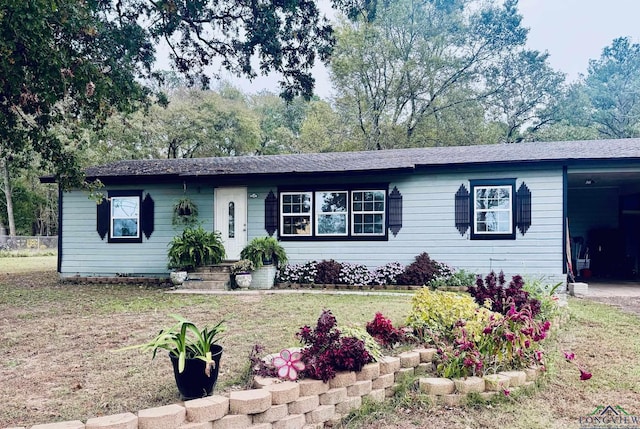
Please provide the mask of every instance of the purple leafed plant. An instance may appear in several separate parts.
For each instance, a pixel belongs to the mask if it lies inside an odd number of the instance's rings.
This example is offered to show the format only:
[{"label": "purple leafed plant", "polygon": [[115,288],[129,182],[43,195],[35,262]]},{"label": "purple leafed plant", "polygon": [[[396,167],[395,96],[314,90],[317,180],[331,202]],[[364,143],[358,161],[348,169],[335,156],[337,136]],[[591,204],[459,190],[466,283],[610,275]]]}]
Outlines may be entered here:
[{"label": "purple leafed plant", "polygon": [[326,382],[334,377],[337,371],[359,371],[367,363],[372,361],[371,355],[367,352],[363,341],[352,337],[342,337],[337,325],[337,320],[330,310],[325,309],[321,314],[314,329],[307,325],[302,327],[296,335],[304,346],[301,352],[303,361],[305,365],[304,375],[316,379],[322,380]]},{"label": "purple leafed plant", "polygon": [[523,289],[524,281],[520,275],[514,276],[507,286],[503,271],[498,276],[493,271],[485,277],[484,281],[479,277],[477,278],[476,285],[469,288],[469,292],[474,298],[477,303],[482,306],[488,301],[490,305],[490,310],[506,315],[510,309],[512,304],[515,305],[516,310],[520,311],[528,306],[534,318],[540,311],[540,302],[536,299],[530,297],[528,292]]}]

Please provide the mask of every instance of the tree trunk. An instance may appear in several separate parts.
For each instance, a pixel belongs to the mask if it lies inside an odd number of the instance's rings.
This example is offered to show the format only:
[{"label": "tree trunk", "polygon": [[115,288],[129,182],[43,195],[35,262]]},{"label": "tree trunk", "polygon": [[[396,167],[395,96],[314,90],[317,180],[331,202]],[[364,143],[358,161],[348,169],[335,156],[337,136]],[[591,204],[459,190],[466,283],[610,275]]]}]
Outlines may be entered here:
[{"label": "tree trunk", "polygon": [[14,237],[16,236],[16,233],[14,217],[12,199],[12,192],[9,173],[9,168],[6,159],[2,159],[0,162],[0,168],[2,175],[4,186],[3,190],[5,195],[7,215],[9,227],[9,236]]}]

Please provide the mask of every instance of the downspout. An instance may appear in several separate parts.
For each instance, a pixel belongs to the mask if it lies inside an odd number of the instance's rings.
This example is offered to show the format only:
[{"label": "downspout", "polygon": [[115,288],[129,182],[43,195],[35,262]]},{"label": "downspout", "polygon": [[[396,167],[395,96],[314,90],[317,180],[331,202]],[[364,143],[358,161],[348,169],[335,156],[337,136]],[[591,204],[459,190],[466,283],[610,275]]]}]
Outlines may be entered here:
[{"label": "downspout", "polygon": [[57,270],[58,274],[61,274],[61,266],[63,253],[62,250],[63,228],[63,195],[60,184],[58,184],[58,241],[57,246],[58,250],[57,261]]},{"label": "downspout", "polygon": [[568,178],[567,167],[565,164],[563,167],[563,180],[562,203],[563,207],[562,214],[563,212],[562,223],[563,226],[562,231],[563,231],[562,238],[562,271],[564,275],[568,274],[567,269],[567,265],[568,261],[566,261],[567,255],[568,220]]}]

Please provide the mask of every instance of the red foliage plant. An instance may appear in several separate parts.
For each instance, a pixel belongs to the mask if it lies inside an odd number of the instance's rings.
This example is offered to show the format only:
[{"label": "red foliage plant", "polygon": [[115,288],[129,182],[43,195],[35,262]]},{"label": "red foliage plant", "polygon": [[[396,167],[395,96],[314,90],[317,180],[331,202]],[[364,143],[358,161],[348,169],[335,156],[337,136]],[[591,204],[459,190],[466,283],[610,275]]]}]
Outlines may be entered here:
[{"label": "red foliage plant", "polygon": [[366,349],[363,341],[353,337],[342,337],[340,332],[337,328],[337,322],[335,316],[326,308],[321,314],[314,329],[308,326],[303,326],[297,334],[297,336],[305,347],[301,350],[302,360],[306,366],[303,375],[326,382],[334,377],[337,371],[359,371],[367,363],[373,361],[372,357]]},{"label": "red foliage plant", "polygon": [[391,348],[398,343],[404,341],[405,337],[404,331],[400,329],[393,327],[391,320],[383,316],[382,312],[377,312],[374,317],[373,321],[366,323],[366,331],[384,347]]}]

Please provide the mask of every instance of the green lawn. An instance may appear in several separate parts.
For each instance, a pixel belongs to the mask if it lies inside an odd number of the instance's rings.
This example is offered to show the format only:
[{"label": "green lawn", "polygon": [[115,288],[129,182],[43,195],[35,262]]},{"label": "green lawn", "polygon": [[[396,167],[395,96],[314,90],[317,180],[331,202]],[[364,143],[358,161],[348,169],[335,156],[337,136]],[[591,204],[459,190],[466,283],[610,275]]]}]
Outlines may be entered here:
[{"label": "green lawn", "polygon": [[[56,271],[57,257],[56,255],[47,255],[49,256],[0,256],[0,273],[22,273],[36,271]],[[23,255],[27,254],[19,254]]]}]

